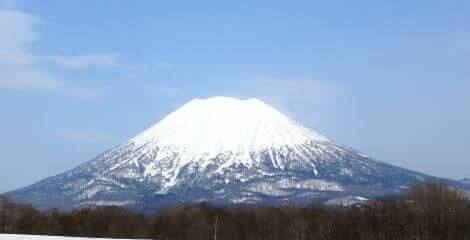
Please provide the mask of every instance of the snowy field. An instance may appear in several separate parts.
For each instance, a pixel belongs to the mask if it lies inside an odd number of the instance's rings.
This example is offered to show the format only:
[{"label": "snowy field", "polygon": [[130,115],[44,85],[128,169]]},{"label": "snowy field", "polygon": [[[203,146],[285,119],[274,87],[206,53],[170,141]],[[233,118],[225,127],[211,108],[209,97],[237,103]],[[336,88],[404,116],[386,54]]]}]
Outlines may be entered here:
[{"label": "snowy field", "polygon": [[[111,238],[91,238],[75,237],[71,237],[51,236],[47,236],[29,235],[25,235],[7,234],[0,234],[0,240],[49,240],[93,240],[91,239],[106,240]],[[121,239],[119,240],[123,240],[125,239]]]}]

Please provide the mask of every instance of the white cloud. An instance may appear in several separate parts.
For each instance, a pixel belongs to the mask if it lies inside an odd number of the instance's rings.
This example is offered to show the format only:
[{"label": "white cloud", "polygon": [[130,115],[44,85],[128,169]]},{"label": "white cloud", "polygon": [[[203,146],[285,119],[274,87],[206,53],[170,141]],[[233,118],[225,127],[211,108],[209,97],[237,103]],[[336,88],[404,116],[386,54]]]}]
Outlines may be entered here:
[{"label": "white cloud", "polygon": [[40,21],[33,16],[21,12],[10,10],[0,10],[0,28],[2,33],[0,36],[0,66],[23,65],[32,64],[34,56],[26,50],[26,45],[33,42],[37,39],[37,33],[33,29]]},{"label": "white cloud", "polygon": [[74,129],[63,129],[56,132],[55,136],[63,140],[77,142],[110,142],[114,140],[114,137],[106,133],[99,131],[94,130]]},{"label": "white cloud", "polygon": [[117,65],[117,60],[116,56],[112,54],[98,53],[91,53],[87,54],[72,56],[53,56],[49,58],[54,62],[60,65],[65,67],[76,68],[101,67],[108,67]]},{"label": "white cloud", "polygon": [[[33,53],[29,49],[38,39],[37,27],[43,22],[38,18],[26,13],[14,10],[0,10],[0,89],[13,89],[20,90],[24,89],[46,91],[73,97],[89,99],[98,97],[100,94],[98,91],[77,86],[61,80],[39,66],[38,63],[46,58]],[[101,54],[83,54],[83,55],[72,57],[54,57],[54,62],[62,66],[75,67],[86,67],[94,65],[105,66],[109,66],[116,63],[115,57],[111,55]]]}]

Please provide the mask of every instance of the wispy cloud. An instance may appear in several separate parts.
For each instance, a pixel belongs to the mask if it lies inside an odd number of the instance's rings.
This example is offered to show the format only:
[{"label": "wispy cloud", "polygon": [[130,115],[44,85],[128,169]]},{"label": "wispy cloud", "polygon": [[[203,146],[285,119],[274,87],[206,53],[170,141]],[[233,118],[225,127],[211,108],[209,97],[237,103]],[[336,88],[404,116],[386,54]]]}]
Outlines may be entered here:
[{"label": "wispy cloud", "polygon": [[59,65],[64,67],[77,68],[100,67],[109,67],[118,65],[118,61],[116,55],[112,54],[102,53],[91,53],[87,54],[72,56],[52,56],[48,58]]},{"label": "wispy cloud", "polygon": [[39,19],[35,17],[25,13],[12,10],[0,10],[0,28],[2,33],[0,36],[0,66],[22,65],[33,64],[34,56],[26,50],[26,46],[37,39],[37,33],[34,29],[34,26],[40,23]]},{"label": "wispy cloud", "polygon": [[114,137],[106,133],[99,131],[94,130],[76,129],[61,129],[63,130],[58,130],[55,134],[55,136],[61,139],[66,141],[79,142],[86,142],[90,143],[103,142],[110,142],[114,140]]},{"label": "wispy cloud", "polygon": [[0,69],[0,88],[7,89],[24,90],[22,89],[39,90],[56,93],[73,97],[84,99],[94,99],[102,95],[98,91],[68,84],[58,80],[46,72],[32,67],[16,67],[12,69]]},{"label": "wispy cloud", "polygon": [[61,56],[47,57],[41,56],[29,50],[31,46],[35,44],[38,39],[39,34],[37,30],[43,21],[35,16],[20,11],[12,10],[0,10],[0,27],[1,31],[0,40],[0,89],[13,89],[20,90],[25,89],[52,92],[72,97],[88,99],[96,98],[101,95],[99,91],[78,86],[62,80],[43,68],[38,64],[45,60],[52,61],[59,66],[77,68],[84,68],[94,66],[112,66],[117,64],[116,56],[111,54],[96,53],[77,55],[79,56]]}]

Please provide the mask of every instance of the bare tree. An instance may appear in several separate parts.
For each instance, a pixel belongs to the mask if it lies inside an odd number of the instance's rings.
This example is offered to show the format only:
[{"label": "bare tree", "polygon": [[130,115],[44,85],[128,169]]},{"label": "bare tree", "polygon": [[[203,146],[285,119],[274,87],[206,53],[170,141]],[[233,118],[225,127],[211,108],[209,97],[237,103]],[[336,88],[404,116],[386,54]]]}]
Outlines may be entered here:
[{"label": "bare tree", "polygon": [[300,217],[296,217],[292,222],[290,226],[290,230],[293,235],[294,235],[296,240],[303,240],[307,239],[308,233],[308,223],[306,219]]},{"label": "bare tree", "polygon": [[222,210],[221,209],[216,207],[217,208],[212,208],[206,209],[213,213],[211,213],[211,214],[213,218],[213,222],[214,240],[217,240],[218,236],[220,222],[222,214]]},{"label": "bare tree", "polygon": [[50,210],[40,211],[29,205],[14,202],[6,196],[0,196],[0,232],[31,234],[69,235],[87,237],[152,238],[159,240],[233,240],[237,239],[258,240],[298,240],[315,239],[330,240],[334,239],[369,240],[400,240],[404,239],[423,240],[439,240],[470,239],[470,202],[458,189],[435,183],[412,187],[407,195],[402,197],[379,200],[375,203],[359,207],[327,207],[320,205],[305,207],[284,205],[280,207],[268,206],[241,206],[217,207],[206,204],[168,207],[159,211],[150,216],[119,207],[106,207],[84,208],[67,211]]},{"label": "bare tree", "polygon": [[9,225],[11,224],[14,204],[13,202],[8,196],[4,195],[0,195],[0,232],[5,233],[7,233],[9,229]]},{"label": "bare tree", "polygon": [[442,183],[431,183],[412,187],[409,192],[408,196],[416,211],[421,222],[420,231],[421,238],[445,240],[449,239],[449,228],[453,227],[450,221],[455,218],[456,214],[464,208],[466,199],[464,193],[455,188],[446,185]]}]

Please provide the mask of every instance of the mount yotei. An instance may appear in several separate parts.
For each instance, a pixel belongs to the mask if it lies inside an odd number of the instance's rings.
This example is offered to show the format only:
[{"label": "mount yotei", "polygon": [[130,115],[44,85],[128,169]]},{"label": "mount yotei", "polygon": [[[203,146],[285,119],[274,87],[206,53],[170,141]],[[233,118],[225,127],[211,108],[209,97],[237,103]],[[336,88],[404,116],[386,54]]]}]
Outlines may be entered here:
[{"label": "mount yotei", "polygon": [[197,202],[204,201],[223,204],[265,202],[274,204],[287,202],[300,204],[318,200],[352,197],[361,199],[400,192],[416,182],[436,179],[429,176],[377,161],[349,147],[338,144],[324,136],[302,126],[261,101],[256,99],[241,100],[225,97],[192,100],[136,136],[72,170],[46,179],[11,193],[15,198],[30,202],[40,208],[71,208],[90,205],[124,205],[144,209],[152,209],[177,202]]}]

